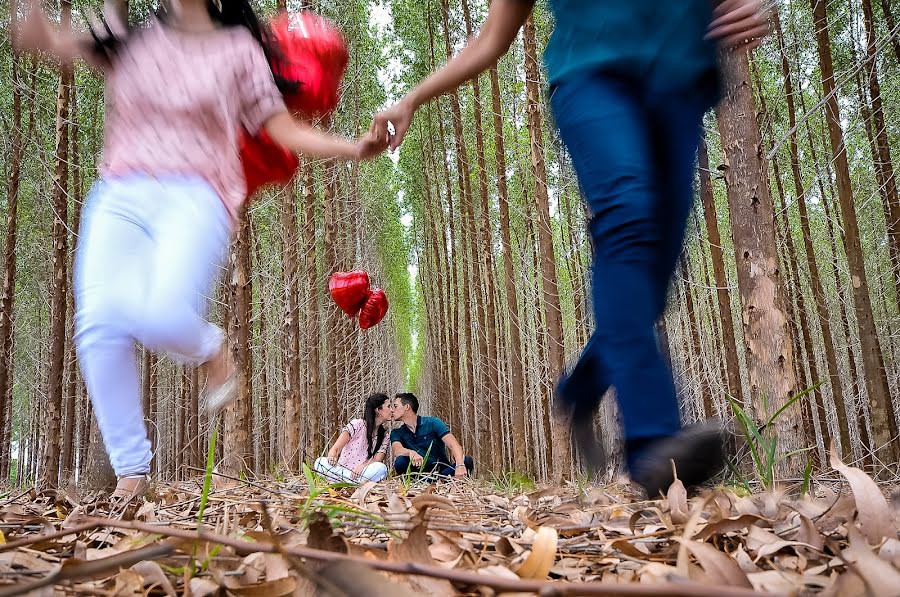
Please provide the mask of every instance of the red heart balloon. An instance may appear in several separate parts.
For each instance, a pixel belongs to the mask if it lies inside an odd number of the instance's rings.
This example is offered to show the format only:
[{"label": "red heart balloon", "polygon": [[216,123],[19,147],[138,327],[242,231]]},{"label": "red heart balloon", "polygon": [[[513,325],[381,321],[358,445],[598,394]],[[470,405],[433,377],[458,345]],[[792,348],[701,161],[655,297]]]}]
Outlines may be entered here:
[{"label": "red heart balloon", "polygon": [[350,317],[354,317],[366,302],[370,294],[369,289],[370,284],[368,274],[361,270],[347,272],[337,272],[331,275],[329,282],[329,291],[336,304]]},{"label": "red heart balloon", "polygon": [[385,292],[381,289],[375,289],[370,294],[360,311],[359,318],[359,324],[361,329],[368,329],[374,326],[380,322],[388,311],[388,301]]}]

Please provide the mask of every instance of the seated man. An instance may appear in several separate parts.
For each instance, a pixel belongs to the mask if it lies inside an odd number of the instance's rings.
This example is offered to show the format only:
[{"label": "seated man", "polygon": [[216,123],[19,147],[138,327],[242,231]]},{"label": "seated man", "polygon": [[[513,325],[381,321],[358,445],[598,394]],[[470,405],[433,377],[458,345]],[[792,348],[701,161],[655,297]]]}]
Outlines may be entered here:
[{"label": "seated man", "polygon": [[[401,393],[396,395],[393,407],[393,420],[402,424],[392,431],[390,437],[394,460],[394,470],[399,474],[410,472],[436,472],[445,476],[463,477],[472,472],[474,465],[471,457],[463,455],[463,451],[459,443],[445,423],[436,417],[424,417],[417,414],[419,405],[417,397],[411,393]],[[451,451],[453,464],[448,460],[445,446]]]}]

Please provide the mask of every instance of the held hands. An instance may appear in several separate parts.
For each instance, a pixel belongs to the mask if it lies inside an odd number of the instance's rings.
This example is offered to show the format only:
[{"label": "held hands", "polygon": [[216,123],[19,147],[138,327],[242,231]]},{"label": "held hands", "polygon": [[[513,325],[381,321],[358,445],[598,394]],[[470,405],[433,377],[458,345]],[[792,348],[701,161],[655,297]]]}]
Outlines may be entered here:
[{"label": "held hands", "polygon": [[[415,113],[416,107],[408,97],[387,109],[379,113],[374,117],[373,128],[378,136],[382,138],[388,138],[390,150],[393,151],[398,148],[411,124],[411,121]],[[394,134],[390,135],[388,128],[388,121],[394,126]]]},{"label": "held hands", "polygon": [[769,33],[768,15],[760,0],[724,0],[715,7],[713,14],[713,20],[710,24],[705,39],[715,40],[722,46],[728,48],[739,48],[751,50],[759,46],[763,37]]},{"label": "held hands", "polygon": [[368,133],[358,139],[354,145],[355,153],[354,158],[359,161],[369,160],[374,158],[381,154],[388,146],[388,136],[386,128],[382,134],[378,130],[374,121]]}]

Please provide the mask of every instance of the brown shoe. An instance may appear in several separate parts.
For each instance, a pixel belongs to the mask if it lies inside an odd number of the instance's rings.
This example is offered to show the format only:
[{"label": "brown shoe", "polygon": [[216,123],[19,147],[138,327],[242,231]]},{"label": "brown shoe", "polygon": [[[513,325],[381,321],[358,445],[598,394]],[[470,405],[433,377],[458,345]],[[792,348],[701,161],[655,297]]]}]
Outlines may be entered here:
[{"label": "brown shoe", "polygon": [[145,495],[149,488],[150,484],[148,475],[137,475],[135,476],[124,476],[119,478],[115,489],[111,495],[111,499],[115,501],[126,502],[130,502],[139,500]]}]

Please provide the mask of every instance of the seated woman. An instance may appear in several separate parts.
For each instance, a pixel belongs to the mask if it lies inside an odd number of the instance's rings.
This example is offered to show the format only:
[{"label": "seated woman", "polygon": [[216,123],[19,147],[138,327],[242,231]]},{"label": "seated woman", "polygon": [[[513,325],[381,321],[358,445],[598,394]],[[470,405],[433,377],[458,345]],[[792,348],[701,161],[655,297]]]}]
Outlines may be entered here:
[{"label": "seated woman", "polygon": [[339,436],[329,451],[327,456],[318,458],[314,464],[314,470],[334,482],[358,483],[368,481],[382,481],[387,475],[387,469],[384,461],[388,445],[388,435],[384,426],[385,422],[391,420],[391,402],[386,394],[377,393],[369,396],[366,400],[363,419],[353,419],[343,427]]}]

